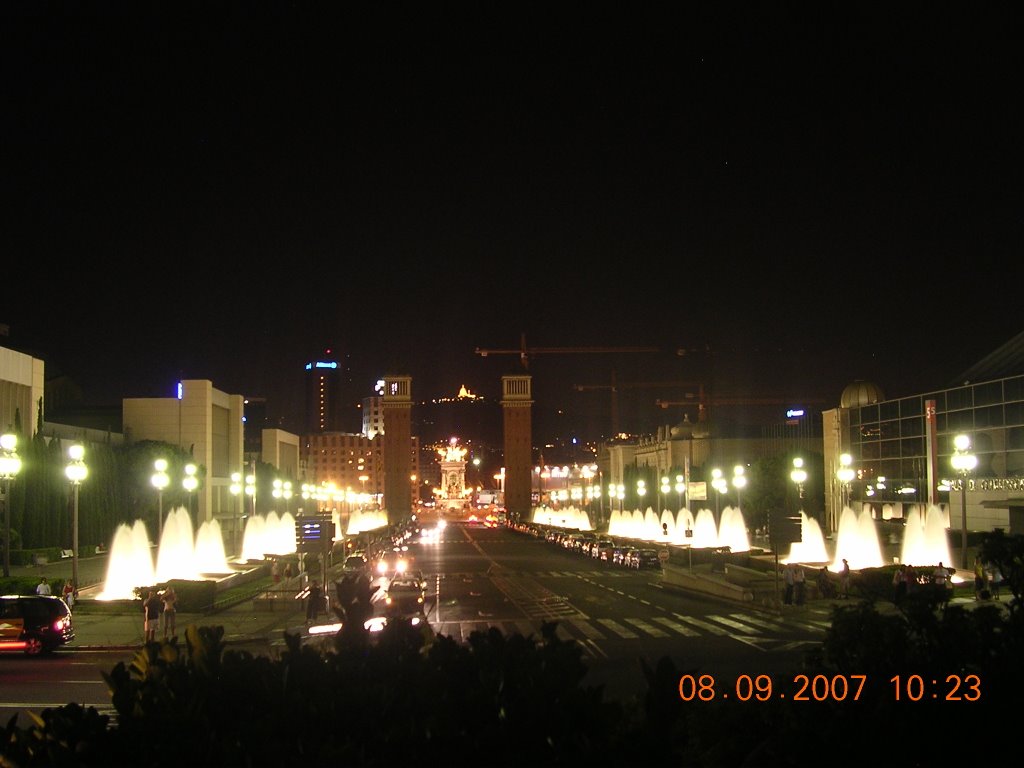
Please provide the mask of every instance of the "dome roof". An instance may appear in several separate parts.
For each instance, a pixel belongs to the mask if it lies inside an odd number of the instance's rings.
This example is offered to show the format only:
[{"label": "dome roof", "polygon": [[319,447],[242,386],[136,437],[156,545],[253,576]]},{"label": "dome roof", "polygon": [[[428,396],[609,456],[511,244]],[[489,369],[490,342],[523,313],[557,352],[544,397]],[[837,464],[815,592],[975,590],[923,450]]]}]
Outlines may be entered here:
[{"label": "dome roof", "polygon": [[684,414],[684,420],[677,425],[670,428],[670,436],[677,439],[690,439],[693,431],[693,424],[689,420],[688,414]]},{"label": "dome roof", "polygon": [[856,380],[843,390],[840,401],[840,408],[853,408],[872,404],[886,399],[883,391],[874,383],[862,380]]}]

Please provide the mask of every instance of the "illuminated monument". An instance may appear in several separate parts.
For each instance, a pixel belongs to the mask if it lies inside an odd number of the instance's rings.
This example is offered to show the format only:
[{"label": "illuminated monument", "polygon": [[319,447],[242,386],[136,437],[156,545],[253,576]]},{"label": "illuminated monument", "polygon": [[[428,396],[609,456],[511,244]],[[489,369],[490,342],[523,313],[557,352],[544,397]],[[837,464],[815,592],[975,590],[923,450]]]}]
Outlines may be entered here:
[{"label": "illuminated monument", "polygon": [[438,450],[441,482],[437,491],[439,507],[448,511],[454,511],[463,512],[467,506],[470,490],[466,488],[465,475],[467,449],[458,445],[458,438],[452,437],[446,447]]}]

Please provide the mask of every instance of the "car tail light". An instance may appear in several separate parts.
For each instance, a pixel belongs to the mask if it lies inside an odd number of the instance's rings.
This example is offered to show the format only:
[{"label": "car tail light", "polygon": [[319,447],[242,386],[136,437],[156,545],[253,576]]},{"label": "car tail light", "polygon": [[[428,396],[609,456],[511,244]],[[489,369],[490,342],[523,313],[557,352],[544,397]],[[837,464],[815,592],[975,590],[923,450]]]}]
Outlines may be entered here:
[{"label": "car tail light", "polygon": [[53,630],[59,633],[63,631],[68,625],[69,621],[68,617],[60,617],[54,622],[53,626]]}]

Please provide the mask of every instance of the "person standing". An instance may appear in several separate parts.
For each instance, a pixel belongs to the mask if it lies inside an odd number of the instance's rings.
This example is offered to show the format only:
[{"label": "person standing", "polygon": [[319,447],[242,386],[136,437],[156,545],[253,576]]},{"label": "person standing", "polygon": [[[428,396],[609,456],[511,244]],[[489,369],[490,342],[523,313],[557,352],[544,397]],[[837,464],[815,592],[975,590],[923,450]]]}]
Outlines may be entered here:
[{"label": "person standing", "polygon": [[802,566],[796,565],[793,573],[794,585],[795,604],[798,606],[804,605],[805,599],[805,574]]},{"label": "person standing", "polygon": [[40,581],[37,585],[36,590],[36,595],[48,596],[52,594],[51,588],[45,576],[42,576]]},{"label": "person standing", "polygon": [[783,603],[790,606],[793,602],[793,597],[795,582],[794,574],[795,568],[794,563],[787,563],[784,568],[784,581],[785,587]]},{"label": "person standing", "polygon": [[999,588],[1002,581],[1002,576],[998,566],[994,563],[990,563],[986,575],[986,579],[992,596],[996,601],[1000,600]]},{"label": "person standing", "polygon": [[169,634],[173,638],[176,634],[176,608],[177,596],[173,586],[169,585],[164,591],[162,596],[163,612],[163,636],[166,640]]},{"label": "person standing", "polygon": [[160,619],[161,601],[153,590],[149,590],[147,598],[143,603],[144,619],[144,634],[146,643],[155,642],[155,636]]},{"label": "person standing", "polygon": [[840,599],[848,599],[850,579],[850,567],[847,559],[843,558],[842,562],[843,564],[840,573]]},{"label": "person standing", "polygon": [[306,618],[308,623],[312,623],[316,621],[318,617],[323,596],[318,580],[312,580],[309,589]]},{"label": "person standing", "polygon": [[274,560],[271,567],[271,574],[273,583],[276,587],[280,583],[281,577],[281,573],[280,564],[278,560]]},{"label": "person standing", "polygon": [[76,590],[71,579],[67,579],[62,590],[62,598],[70,610],[72,611],[75,600]]},{"label": "person standing", "polygon": [[983,593],[987,592],[986,585],[986,573],[980,557],[976,556],[974,562],[974,577],[975,601],[987,599],[991,596]]}]

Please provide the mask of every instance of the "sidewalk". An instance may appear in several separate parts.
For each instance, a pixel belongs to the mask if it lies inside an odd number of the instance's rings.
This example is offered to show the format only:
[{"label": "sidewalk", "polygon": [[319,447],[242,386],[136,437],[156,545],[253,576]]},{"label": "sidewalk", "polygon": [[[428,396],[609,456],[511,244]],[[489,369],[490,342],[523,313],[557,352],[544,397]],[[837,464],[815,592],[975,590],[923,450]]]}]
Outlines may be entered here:
[{"label": "sidewalk", "polygon": [[[285,632],[306,636],[305,615],[306,600],[292,598],[301,588],[299,577],[294,577],[289,584],[283,584],[273,600],[261,599],[247,599],[230,607],[206,613],[178,612],[176,626],[179,641],[183,642],[185,628],[191,624],[202,626],[223,626],[224,641],[230,644],[264,645],[268,648],[282,645]],[[109,649],[136,650],[144,645],[142,601],[121,611],[109,607],[93,609],[84,598],[72,612],[76,639],[62,648],[66,651]],[[72,566],[69,558],[47,564],[12,567],[12,574],[36,577],[45,575],[57,588],[71,575]],[[107,556],[101,556],[79,559],[79,574],[83,588],[101,584],[106,575]],[[340,577],[341,563],[328,571],[329,581]],[[162,639],[162,627],[157,633],[157,639]]]},{"label": "sidewalk", "polygon": [[[250,643],[271,645],[283,641],[284,632],[305,635],[305,600],[280,600],[280,607],[273,611],[253,608],[253,600],[247,600],[230,608],[208,614],[178,612],[176,623],[177,636],[182,641],[186,627],[192,624],[203,626],[222,626],[224,630],[224,641],[230,644]],[[77,638],[63,650],[132,649],[141,648],[145,642],[141,602],[136,613],[113,613],[105,611],[92,612],[86,607],[72,613]],[[158,639],[162,638],[162,629],[157,632]]]}]

